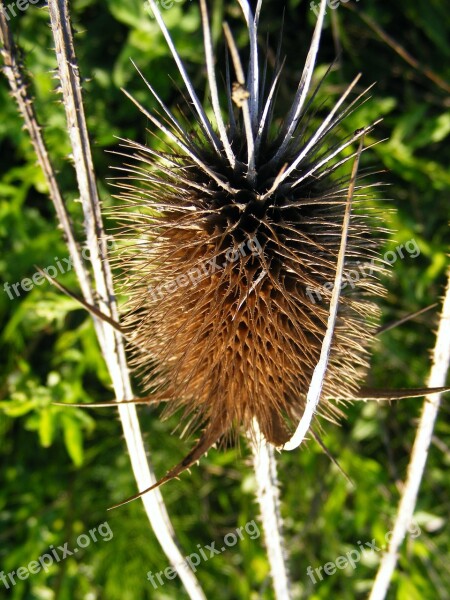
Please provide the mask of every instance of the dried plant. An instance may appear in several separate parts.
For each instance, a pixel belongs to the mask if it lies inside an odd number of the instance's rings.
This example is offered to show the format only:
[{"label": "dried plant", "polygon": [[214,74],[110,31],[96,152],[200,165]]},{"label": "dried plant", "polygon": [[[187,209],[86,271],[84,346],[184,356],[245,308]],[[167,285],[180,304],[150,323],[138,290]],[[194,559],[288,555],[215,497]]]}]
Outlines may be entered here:
[{"label": "dried plant", "polygon": [[[370,195],[362,183],[354,185],[349,199],[350,175],[334,176],[345,163],[357,155],[343,151],[374,128],[370,123],[343,141],[333,134],[347,114],[365,101],[367,90],[355,94],[358,75],[317,128],[311,126],[318,89],[311,90],[312,75],[318,49],[325,2],[320,13],[303,73],[289,113],[277,129],[275,99],[283,68],[279,57],[270,83],[266,85],[267,61],[261,69],[257,41],[260,1],[254,16],[246,2],[240,2],[248,27],[250,46],[247,80],[232,34],[225,23],[224,31],[235,74],[226,68],[227,125],[222,116],[206,2],[200,1],[208,81],[215,124],[210,121],[190,81],[156,6],[151,6],[170,47],[188,91],[186,114],[193,103],[194,123],[180,110],[176,116],[167,108],[149,83],[145,82],[161,108],[160,114],[136,103],[155,128],[165,135],[171,148],[162,154],[130,140],[125,143],[130,155],[115,185],[121,189],[119,215],[123,221],[119,262],[126,279],[124,290],[129,298],[124,325],[132,346],[133,360],[152,402],[166,401],[166,415],[179,411],[186,430],[205,428],[199,442],[179,466],[169,472],[166,481],[194,463],[221,438],[240,428],[249,431],[255,418],[266,441],[278,447],[290,440],[292,425],[297,423],[305,411],[307,393],[326,333],[332,284],[335,280],[342,236],[346,243],[346,270],[369,263],[376,255],[378,228],[368,221],[365,206]],[[343,412],[331,399],[348,400],[355,398],[367,364],[368,348],[375,332],[377,307],[372,298],[383,291],[375,276],[380,264],[359,280],[355,294],[342,295],[318,414],[335,421]],[[342,233],[346,212],[351,203],[355,209],[348,217],[348,235]],[[310,290],[322,292],[319,301]]]},{"label": "dried plant", "polygon": [[[83,293],[82,304],[93,313],[98,338],[111,375],[138,486],[144,489],[134,499],[176,476],[200,459],[214,444],[246,432],[252,446],[259,498],[276,598],[291,597],[282,537],[274,448],[295,449],[309,433],[322,445],[317,416],[336,422],[343,416],[342,405],[354,399],[391,399],[443,392],[449,359],[444,329],[448,319],[448,292],[436,345],[435,366],[427,388],[391,391],[363,389],[362,382],[367,370],[371,344],[377,332],[377,299],[384,291],[376,276],[384,269],[377,252],[384,230],[371,208],[371,186],[358,171],[364,138],[377,123],[366,124],[343,140],[338,127],[347,116],[367,100],[369,88],[360,90],[358,75],[323,119],[317,123],[319,85],[312,85],[326,3],[322,0],[309,52],[290,110],[283,119],[277,111],[276,98],[284,68],[279,49],[273,73],[259,55],[258,26],[263,0],[258,0],[254,15],[247,0],[239,0],[249,35],[249,59],[245,71],[230,27],[224,24],[226,46],[224,85],[219,85],[206,0],[200,0],[210,107],[202,105],[154,0],[148,0],[174,58],[186,88],[185,106],[172,112],[142,74],[143,81],[161,109],[151,112],[128,94],[168,146],[163,153],[128,139],[117,154],[126,158],[114,183],[119,189],[120,204],[113,214],[122,222],[117,257],[121,287],[129,299],[120,326],[103,235],[103,230],[66,2],[51,0],[49,5],[59,71],[85,219],[86,236],[93,258],[95,290],[81,261],[70,218],[56,184],[54,174],[26,88],[6,19],[0,14],[3,53],[10,85],[31,135],[72,254]],[[166,403],[165,415],[179,414],[183,434],[203,429],[200,440],[182,461],[157,482],[147,463],[133,403]],[[395,563],[395,555],[412,514],[439,403],[435,394],[425,406],[404,497],[396,522],[396,535],[381,567],[372,598],[384,598]],[[150,494],[143,499],[150,519],[161,543],[192,598],[205,597],[193,574],[179,567],[180,556],[161,496]],[[124,336],[128,342],[133,366],[143,382],[143,398],[132,399],[123,344]],[[345,276],[355,267],[364,273],[351,293],[340,293]],[[222,110],[221,98],[226,98],[226,110]]]}]

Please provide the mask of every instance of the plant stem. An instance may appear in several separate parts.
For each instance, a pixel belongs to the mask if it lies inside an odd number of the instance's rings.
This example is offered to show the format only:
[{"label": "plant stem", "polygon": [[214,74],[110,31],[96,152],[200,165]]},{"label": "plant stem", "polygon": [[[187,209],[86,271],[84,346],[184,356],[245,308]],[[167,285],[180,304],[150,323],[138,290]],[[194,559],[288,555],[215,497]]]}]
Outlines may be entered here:
[{"label": "plant stem", "polygon": [[[429,449],[433,436],[433,431],[441,400],[441,393],[426,396],[408,468],[406,481],[398,508],[388,549],[381,561],[370,596],[368,600],[384,600],[398,559],[398,552],[412,519],[417,500],[420,485],[424,472]],[[450,363],[450,345],[449,341],[450,321],[450,270],[449,268],[447,284],[433,355],[433,362],[428,381],[428,387],[444,387]]]}]

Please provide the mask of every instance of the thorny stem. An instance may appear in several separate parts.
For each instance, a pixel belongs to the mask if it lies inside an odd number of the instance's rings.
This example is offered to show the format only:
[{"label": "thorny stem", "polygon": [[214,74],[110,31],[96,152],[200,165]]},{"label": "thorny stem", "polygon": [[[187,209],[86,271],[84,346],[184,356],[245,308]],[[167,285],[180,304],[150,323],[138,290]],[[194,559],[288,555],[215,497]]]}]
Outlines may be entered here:
[{"label": "thorny stem", "polygon": [[[90,249],[96,287],[100,297],[99,309],[118,321],[118,311],[113,290],[112,275],[108,261],[99,200],[82,99],[81,87],[68,11],[67,0],[49,0],[50,16],[60,79],[78,183],[85,219],[85,226],[88,245]],[[160,491],[156,490],[153,494],[147,494],[143,499],[144,506],[151,524],[162,547],[175,570],[177,570],[190,598],[202,600],[205,598],[197,579],[188,567],[177,546],[174,533]],[[118,407],[125,438],[138,488],[145,489],[157,481],[146,455],[135,407],[129,404]],[[122,336],[107,323],[103,323],[104,339],[102,350],[112,379],[117,401],[132,397],[132,393]]]},{"label": "thorny stem", "polygon": [[[388,549],[383,557],[368,600],[384,600],[398,559],[398,553],[412,519],[418,495],[420,485],[424,472],[429,449],[433,436],[434,427],[440,404],[441,394],[433,394],[425,397],[422,413],[416,435],[408,468],[406,481],[398,508]],[[450,345],[449,341],[450,321],[450,270],[449,268],[446,290],[433,355],[433,363],[427,383],[428,387],[441,387],[445,385],[450,363]]]},{"label": "thorny stem", "polygon": [[19,58],[19,52],[14,42],[6,17],[4,6],[0,0],[0,40],[2,44],[1,53],[3,60],[3,70],[9,84],[11,91],[30,136],[37,158],[49,187],[49,193],[57,214],[60,226],[63,230],[65,238],[83,294],[87,302],[92,303],[91,286],[88,273],[83,263],[77,242],[76,242],[71,221],[56,181],[56,176],[43,139],[32,101],[28,94],[26,79]]},{"label": "thorny stem", "polygon": [[[118,318],[112,283],[112,277],[108,261],[96,183],[82,101],[80,83],[73,45],[66,0],[50,0],[49,5],[59,71],[80,194],[85,216],[85,229],[93,266],[95,284],[101,300],[98,304],[101,310],[114,319]],[[5,75],[31,138],[32,143],[50,190],[50,196],[66,239],[85,301],[92,305],[94,296],[87,271],[82,261],[69,214],[62,198],[34,110],[33,104],[27,93],[23,69],[18,58],[19,52],[14,43],[5,15],[3,4],[0,0],[0,36]],[[195,577],[179,551],[173,530],[159,489],[143,498],[144,506],[150,522],[161,545],[170,562],[178,572],[190,598],[197,600],[206,599]],[[112,379],[117,400],[132,397],[131,387],[121,335],[110,326],[98,319],[93,319],[101,348]],[[157,482],[146,455],[135,407],[130,405],[118,405],[119,413],[136,480],[139,487],[146,487]]]},{"label": "thorny stem", "polygon": [[252,433],[247,434],[253,455],[253,462],[257,485],[257,497],[260,508],[266,548],[276,600],[290,600],[290,583],[286,565],[286,553],[284,549],[284,545],[277,473],[277,466],[274,447],[266,442],[260,431],[257,421],[253,420]]}]

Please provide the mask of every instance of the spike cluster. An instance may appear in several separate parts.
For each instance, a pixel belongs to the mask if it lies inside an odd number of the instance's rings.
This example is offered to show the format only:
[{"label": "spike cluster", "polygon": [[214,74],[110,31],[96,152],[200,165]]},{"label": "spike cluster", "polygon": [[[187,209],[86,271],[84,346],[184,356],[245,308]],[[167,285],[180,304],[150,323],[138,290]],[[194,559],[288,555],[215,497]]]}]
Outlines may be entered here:
[{"label": "spike cluster", "polygon": [[[130,333],[134,364],[154,402],[167,401],[167,413],[179,412],[186,429],[205,428],[200,441],[182,463],[168,474],[167,480],[192,464],[221,437],[242,426],[248,431],[255,417],[265,438],[278,447],[286,442],[305,409],[305,400],[326,330],[332,282],[335,276],[349,181],[334,176],[341,166],[356,154],[344,151],[373,128],[371,124],[336,144],[334,131],[348,113],[366,99],[365,92],[349,102],[359,77],[354,80],[317,129],[310,130],[311,105],[318,90],[311,92],[311,80],[318,50],[326,2],[322,1],[308,56],[292,106],[277,132],[273,133],[274,104],[282,69],[279,55],[270,83],[266,63],[260,74],[257,37],[261,0],[253,15],[247,0],[239,0],[250,38],[249,63],[246,76],[231,31],[225,23],[224,33],[235,77],[226,61],[224,94],[228,102],[227,123],[222,114],[206,1],[200,0],[207,72],[214,123],[210,121],[194,89],[154,1],[149,0],[187,89],[195,123],[190,125],[183,115],[175,117],[146,81],[161,110],[151,113],[131,98],[156,129],[163,133],[171,146],[167,153],[158,153],[137,143],[127,140],[125,176],[115,181],[121,192],[124,246],[120,253],[120,265],[126,278],[125,290],[129,298],[125,325]],[[353,293],[342,295],[319,413],[330,419],[340,416],[338,405],[326,399],[354,397],[366,365],[368,346],[374,331],[367,318],[376,314],[376,306],[367,296],[382,292],[371,267],[359,280]],[[360,273],[377,252],[370,225],[361,209],[352,215],[347,244],[346,272],[357,264]],[[354,205],[362,205],[368,195],[357,184]]]}]

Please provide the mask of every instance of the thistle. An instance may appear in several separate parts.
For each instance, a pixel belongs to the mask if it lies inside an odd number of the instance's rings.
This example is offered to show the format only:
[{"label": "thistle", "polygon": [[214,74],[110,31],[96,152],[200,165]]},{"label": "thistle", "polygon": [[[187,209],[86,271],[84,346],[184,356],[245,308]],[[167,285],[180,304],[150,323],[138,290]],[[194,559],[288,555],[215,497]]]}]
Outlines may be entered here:
[{"label": "thistle", "polygon": [[[197,445],[160,483],[175,476],[195,462],[218,441],[240,430],[251,431],[255,420],[266,440],[277,447],[286,443],[305,410],[306,397],[325,336],[351,176],[338,177],[343,164],[355,158],[358,152],[343,152],[373,129],[373,123],[336,143],[336,129],[345,117],[367,98],[366,92],[356,95],[357,76],[316,129],[310,125],[318,89],[310,90],[326,5],[322,2],[303,72],[289,112],[279,123],[275,100],[283,68],[279,53],[272,77],[266,61],[260,61],[257,34],[262,1],[258,1],[254,15],[247,0],[239,0],[249,33],[249,62],[245,72],[230,28],[223,25],[227,48],[223,93],[227,100],[226,111],[222,111],[206,1],[200,0],[208,85],[214,121],[208,118],[155,4],[149,1],[175,60],[187,90],[186,115],[171,112],[146,80],[146,85],[161,109],[152,113],[129,96],[169,145],[167,152],[159,153],[127,139],[126,176],[115,180],[120,192],[122,225],[120,236],[126,242],[118,260],[126,279],[124,290],[129,298],[124,322],[132,351],[134,368],[139,372],[150,402],[166,402],[166,415],[178,413],[186,431],[204,430]],[[318,415],[336,421],[342,414],[338,403],[356,398],[367,364],[370,343],[375,332],[377,308],[372,298],[383,291],[376,278],[376,229],[367,219],[367,193],[360,184],[354,186],[353,209],[348,231],[345,274],[356,268],[363,274],[349,293],[342,293]]]}]

